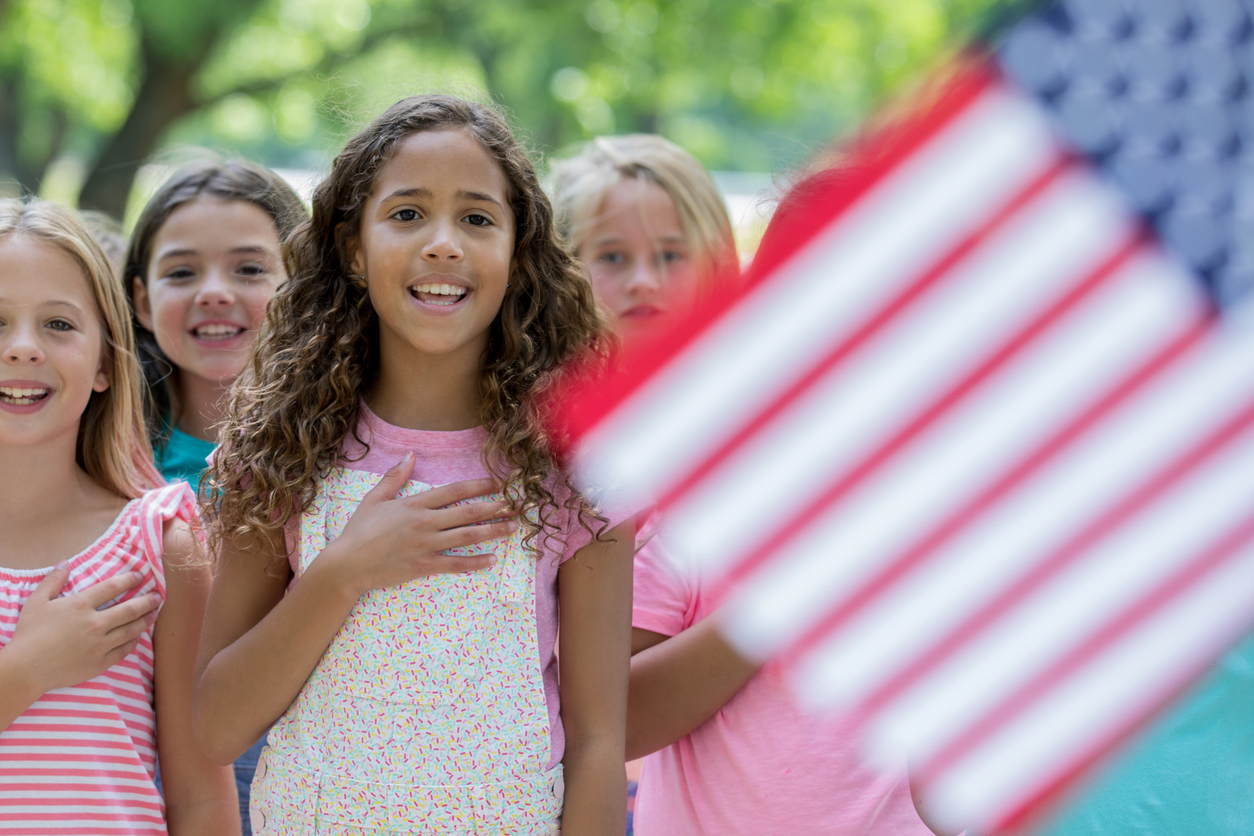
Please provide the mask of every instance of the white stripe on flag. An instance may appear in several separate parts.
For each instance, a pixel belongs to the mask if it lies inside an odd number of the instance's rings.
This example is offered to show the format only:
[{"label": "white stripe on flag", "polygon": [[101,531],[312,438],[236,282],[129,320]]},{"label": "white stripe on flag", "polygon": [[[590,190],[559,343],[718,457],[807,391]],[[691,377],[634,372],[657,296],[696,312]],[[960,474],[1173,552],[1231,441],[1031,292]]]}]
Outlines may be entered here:
[{"label": "white stripe on flag", "polygon": [[944,665],[912,685],[910,691],[883,712],[883,722],[892,725],[903,739],[911,741],[911,757],[923,763],[992,711],[1024,683],[1100,629],[1127,604],[1136,601],[1168,577],[1195,561],[1200,551],[1251,516],[1249,497],[1254,496],[1254,431],[1248,431],[1242,442],[1227,450],[1077,562],[1039,588],[1004,617],[993,623]]},{"label": "white stripe on flag", "polygon": [[[1210,341],[1116,410],[1082,439],[1053,458],[1031,478],[931,556],[919,571],[882,600],[884,606],[870,654],[882,654],[882,660],[861,659],[857,675],[828,663],[807,672],[812,684],[827,683],[813,695],[817,702],[857,702],[987,601],[1056,549],[1113,500],[1141,486],[1151,474],[1244,404],[1243,383],[1254,375],[1254,334],[1233,331]],[[848,564],[867,560],[856,503],[840,509],[793,544],[747,588],[739,603],[733,642],[751,644],[753,635],[772,635],[780,643],[799,632],[798,623],[817,617],[855,591],[858,580],[888,556],[874,551],[871,566]],[[893,611],[912,614],[892,626],[883,622]],[[920,472],[936,472],[929,462],[920,462]],[[880,496],[891,496],[889,485]]]},{"label": "white stripe on flag", "polygon": [[[745,410],[771,401],[808,370],[797,358],[822,356],[866,316],[943,254],[961,234],[980,228],[992,213],[1056,160],[1056,146],[1042,117],[1031,104],[1002,92],[985,94],[841,218],[839,225],[821,235],[706,333],[691,344],[582,440],[573,464],[580,485],[608,488],[607,503],[617,508],[649,503],[736,431],[747,418]],[[830,280],[815,283],[816,271]]]},{"label": "white stripe on flag", "polygon": [[[924,792],[927,805],[954,828],[995,826],[1045,787],[1079,765],[1085,757],[1113,742],[1113,734],[1154,708],[1199,672],[1196,660],[1212,658],[1254,622],[1254,547],[1247,546],[1237,560],[1225,564],[1154,615],[1153,619],[1069,677],[945,772],[937,776]],[[877,725],[874,734],[884,751],[891,751],[892,728]]]},{"label": "white stripe on flag", "polygon": [[[664,533],[672,549],[711,572],[737,561],[771,535],[796,506],[822,490],[859,457],[906,423],[1023,327],[1044,308],[1068,292],[1129,239],[1132,227],[1122,209],[1087,177],[1068,177],[1056,184],[964,262],[925,299],[897,319],[860,352],[832,371],[666,512]],[[817,285],[832,280],[816,274]]]},{"label": "white stripe on flag", "polygon": [[[780,577],[751,585],[764,597],[788,593],[771,592],[787,577],[805,575],[814,584],[813,595],[790,603],[801,622],[784,633],[773,619],[751,615],[733,639],[745,651],[759,658],[769,654],[806,627],[810,603],[824,612],[838,605],[868,575],[986,490],[1021,459],[1071,423],[1094,402],[1167,343],[1178,338],[1201,314],[1201,300],[1180,278],[1174,267],[1159,260],[1143,257],[1132,261],[1104,288],[1071,314],[961,407],[931,427],[927,433],[855,491],[821,523],[814,536],[787,548],[779,557]],[[892,658],[891,645],[883,648],[885,663]]]}]

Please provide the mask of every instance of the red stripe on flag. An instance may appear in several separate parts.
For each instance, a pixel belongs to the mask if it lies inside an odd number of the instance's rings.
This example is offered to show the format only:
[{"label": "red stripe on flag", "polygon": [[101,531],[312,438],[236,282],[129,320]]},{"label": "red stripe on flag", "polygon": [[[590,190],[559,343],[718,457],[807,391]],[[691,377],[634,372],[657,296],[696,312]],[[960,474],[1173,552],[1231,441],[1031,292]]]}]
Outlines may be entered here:
[{"label": "red stripe on flag", "polygon": [[716,600],[766,562],[790,542],[802,536],[807,526],[941,417],[1081,302],[1109,280],[1144,245],[1144,238],[1138,235],[1127,238],[1099,266],[995,350],[948,391],[921,410],[917,416],[841,476],[799,512],[781,523],[767,540],[733,565],[712,586],[712,594]]},{"label": "red stripe on flag", "polygon": [[1254,539],[1254,511],[1237,525],[1203,550],[1187,564],[1152,589],[1084,641],[1026,682],[996,708],[983,716],[980,722],[953,740],[926,762],[912,762],[912,776],[925,785],[1048,691],[1061,680],[1073,673],[1179,596],[1202,581],[1212,572],[1242,554],[1242,549]]},{"label": "red stripe on flag", "polygon": [[1016,214],[1071,168],[1071,161],[1062,156],[988,217],[980,227],[958,242],[929,268],[863,322],[861,326],[819,360],[812,369],[763,410],[755,415],[729,439],[717,448],[692,471],[661,496],[656,503],[659,509],[665,509],[708,475],[747,441],[799,399],[829,372],[900,314],[1006,224]]},{"label": "red stripe on flag", "polygon": [[866,580],[845,602],[814,625],[786,652],[785,660],[794,661],[844,624],[965,528],[994,504],[1081,437],[1094,425],[1193,349],[1209,331],[1214,320],[1212,315],[1201,318],[1059,430],[948,518],[918,539],[896,558]]},{"label": "red stripe on flag", "polygon": [[1254,399],[1250,399],[1240,411],[1214,431],[1202,438],[1079,532],[986,605],[920,655],[918,661],[905,668],[866,698],[856,710],[874,714],[1026,598],[1043,583],[1082,556],[1093,546],[1117,529],[1140,510],[1168,491],[1182,478],[1217,453],[1254,423]]},{"label": "red stripe on flag", "polygon": [[[1177,677],[1165,686],[1163,697],[1140,711],[1130,710],[1121,723],[1110,729],[1107,734],[1095,737],[1076,756],[1073,764],[1056,776],[1047,780],[1025,800],[992,822],[988,828],[989,836],[1021,832],[1042,818],[1043,814],[1060,795],[1073,786],[1117,747],[1132,738],[1146,722],[1181,698],[1214,663],[1214,658],[1199,659],[1185,669],[1179,671]],[[1234,644],[1254,626],[1254,612],[1249,621],[1233,631],[1225,645]]]}]

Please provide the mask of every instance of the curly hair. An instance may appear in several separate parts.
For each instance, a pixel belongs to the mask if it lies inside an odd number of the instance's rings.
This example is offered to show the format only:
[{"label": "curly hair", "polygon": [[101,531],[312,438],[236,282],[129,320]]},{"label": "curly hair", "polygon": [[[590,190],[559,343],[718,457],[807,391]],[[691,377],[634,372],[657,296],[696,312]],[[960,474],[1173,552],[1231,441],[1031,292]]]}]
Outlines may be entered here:
[{"label": "curly hair", "polygon": [[158,451],[168,443],[170,432],[178,417],[177,385],[178,369],[166,356],[157,341],[155,334],[142,324],[135,313],[134,294],[136,281],[147,283],[156,235],[176,209],[201,197],[251,203],[267,213],[273,220],[279,241],[283,241],[307,215],[300,197],[279,175],[267,168],[245,160],[206,160],[190,164],[175,172],[154,194],[140,214],[124,257],[122,279],[132,313],[131,320],[146,385],[145,418],[150,444]]},{"label": "curly hair", "polygon": [[283,249],[288,277],[271,302],[251,360],[233,387],[219,451],[208,475],[212,498],[204,503],[211,543],[277,535],[288,519],[307,510],[351,432],[356,441],[361,399],[379,373],[379,324],[364,284],[352,280],[350,243],[359,235],[363,211],[379,174],[404,138],[421,131],[464,129],[487,150],[505,173],[516,227],[508,287],[500,310],[491,325],[481,367],[481,419],[489,435],[483,454],[484,467],[500,481],[518,513],[528,548],[538,554],[537,536],[559,534],[551,516],[560,507],[552,486],[559,484],[570,490],[562,506],[592,533],[592,519],[600,522],[599,537],[608,522],[573,487],[555,463],[553,443],[546,431],[546,394],[571,362],[607,363],[614,346],[578,264],[556,237],[552,211],[528,156],[501,116],[486,106],[449,96],[425,95],[399,101],[347,143],[313,197],[311,218],[291,235]]}]

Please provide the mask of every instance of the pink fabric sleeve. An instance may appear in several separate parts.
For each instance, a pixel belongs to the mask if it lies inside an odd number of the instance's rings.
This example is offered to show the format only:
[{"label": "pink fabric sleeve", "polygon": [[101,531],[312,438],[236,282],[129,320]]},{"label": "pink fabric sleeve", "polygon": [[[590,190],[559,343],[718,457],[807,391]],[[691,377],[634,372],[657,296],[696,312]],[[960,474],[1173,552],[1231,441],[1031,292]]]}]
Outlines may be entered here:
[{"label": "pink fabric sleeve", "polygon": [[[162,557],[164,550],[164,524],[175,517],[191,524],[197,517],[198,513],[195,495],[185,481],[177,481],[144,493],[140,500],[139,515],[140,532],[145,558],[152,564],[158,584],[158,590],[164,598],[165,584]],[[202,532],[194,529],[195,533],[203,542]]]},{"label": "pink fabric sleeve", "polygon": [[694,590],[682,571],[666,554],[656,537],[650,537],[636,552],[634,567],[633,596],[633,627],[669,636],[673,636],[690,626],[695,598]]}]

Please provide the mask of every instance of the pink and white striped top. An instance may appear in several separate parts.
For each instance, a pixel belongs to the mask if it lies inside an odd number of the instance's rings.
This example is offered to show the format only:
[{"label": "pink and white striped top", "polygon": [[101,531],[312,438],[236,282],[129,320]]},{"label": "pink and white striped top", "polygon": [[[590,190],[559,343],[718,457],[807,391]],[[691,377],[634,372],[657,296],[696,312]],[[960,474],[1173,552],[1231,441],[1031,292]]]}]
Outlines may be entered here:
[{"label": "pink and white striped top", "polygon": [[[149,628],[133,652],[99,676],[75,686],[49,691],[0,733],[0,834],[35,836],[46,834],[166,834],[164,803],[155,786],[156,762],[153,637]],[[127,505],[112,524],[91,546],[71,559],[71,571],[62,595],[78,592],[120,572],[135,571],[144,574],[144,582],[121,597],[120,601],[155,590],[165,599],[165,580],[161,561],[164,523],[176,516],[190,522],[195,513],[195,497],[184,482],[152,490]],[[31,570],[0,569],[0,651],[12,638],[22,606],[53,567]]]}]

